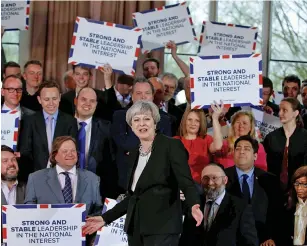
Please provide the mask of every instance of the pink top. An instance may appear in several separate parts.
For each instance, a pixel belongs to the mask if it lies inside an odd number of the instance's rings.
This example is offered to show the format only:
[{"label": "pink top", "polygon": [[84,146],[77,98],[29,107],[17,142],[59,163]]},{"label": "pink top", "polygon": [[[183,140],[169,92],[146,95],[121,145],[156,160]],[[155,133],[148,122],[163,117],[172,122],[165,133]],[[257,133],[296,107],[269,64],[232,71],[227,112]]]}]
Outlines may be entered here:
[{"label": "pink top", "polygon": [[200,184],[201,180],[201,173],[204,167],[209,164],[211,159],[211,155],[209,151],[210,145],[213,141],[213,139],[210,135],[206,135],[205,138],[201,138],[197,137],[196,139],[192,140],[188,140],[182,137],[177,136],[173,137],[181,140],[189,154],[189,158],[188,163],[189,164],[193,180]]},{"label": "pink top", "polygon": [[[223,145],[221,150],[214,153],[214,162],[218,163],[222,165],[226,168],[234,166],[233,153],[228,153],[228,143],[227,139],[223,141]],[[259,142],[259,147],[257,159],[255,162],[255,166],[266,171],[267,171],[266,154],[266,153],[262,144],[260,143]]]}]

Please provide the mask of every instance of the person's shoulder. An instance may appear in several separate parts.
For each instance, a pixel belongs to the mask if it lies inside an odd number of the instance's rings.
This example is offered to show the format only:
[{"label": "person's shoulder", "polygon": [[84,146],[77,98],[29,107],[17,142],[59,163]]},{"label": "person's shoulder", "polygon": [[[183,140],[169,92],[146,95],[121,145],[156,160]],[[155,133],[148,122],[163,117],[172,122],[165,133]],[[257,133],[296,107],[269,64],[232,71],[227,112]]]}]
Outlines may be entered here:
[{"label": "person's shoulder", "polygon": [[74,90],[70,90],[72,91],[65,92],[63,95],[62,93],[61,100],[64,99],[71,99],[73,97],[74,98],[76,94],[76,91]]},{"label": "person's shoulder", "polygon": [[63,112],[64,111],[59,110],[59,113],[58,113],[60,117],[60,118],[64,119],[68,121],[76,121],[76,118],[71,115],[68,114]]},{"label": "person's shoulder", "polygon": [[23,106],[21,106],[21,111],[23,115],[24,113],[24,116],[27,116],[34,115],[36,112],[30,109]]},{"label": "person's shoulder", "polygon": [[124,116],[125,118],[127,111],[127,109],[120,109],[115,111],[114,110],[113,117],[117,118],[115,117],[123,117]]},{"label": "person's shoulder", "polygon": [[38,180],[38,178],[45,177],[46,177],[46,176],[51,170],[51,168],[44,168],[46,169],[42,169],[34,172],[29,175],[35,180]]},{"label": "person's shoulder", "polygon": [[92,172],[85,169],[79,169],[78,167],[78,172],[82,175],[88,178],[88,181],[89,179],[91,183],[92,182],[94,183],[98,182],[99,178],[96,174]]},{"label": "person's shoulder", "polygon": [[283,131],[283,127],[279,127],[281,128],[278,128],[271,132],[266,135],[266,138],[271,138],[277,135],[280,135]]}]

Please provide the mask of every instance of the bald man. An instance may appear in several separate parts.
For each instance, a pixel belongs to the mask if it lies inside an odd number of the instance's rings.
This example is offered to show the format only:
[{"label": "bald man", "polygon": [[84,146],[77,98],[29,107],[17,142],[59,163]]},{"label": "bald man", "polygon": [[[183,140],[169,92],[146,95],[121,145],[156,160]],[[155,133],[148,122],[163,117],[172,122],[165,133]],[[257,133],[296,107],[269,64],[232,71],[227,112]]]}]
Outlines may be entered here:
[{"label": "bald man", "polygon": [[79,159],[80,168],[86,169],[95,173],[100,177],[100,184],[101,194],[103,201],[105,197],[116,198],[117,196],[117,179],[115,159],[114,149],[110,135],[110,122],[105,120],[100,119],[93,116],[97,106],[97,95],[94,89],[86,87],[80,90],[76,99],[76,117],[78,124],[78,135],[77,139],[78,143]]},{"label": "bald man", "polygon": [[254,246],[259,245],[251,206],[246,204],[244,201],[232,196],[226,192],[225,187],[228,181],[228,179],[223,169],[223,167],[218,164],[212,163],[203,168],[201,182],[203,194],[201,196],[201,210],[204,211],[204,218],[201,226],[196,227],[191,217],[187,213],[184,224],[183,232],[180,241],[180,246],[186,245],[201,246],[218,246],[230,245],[243,246]]}]

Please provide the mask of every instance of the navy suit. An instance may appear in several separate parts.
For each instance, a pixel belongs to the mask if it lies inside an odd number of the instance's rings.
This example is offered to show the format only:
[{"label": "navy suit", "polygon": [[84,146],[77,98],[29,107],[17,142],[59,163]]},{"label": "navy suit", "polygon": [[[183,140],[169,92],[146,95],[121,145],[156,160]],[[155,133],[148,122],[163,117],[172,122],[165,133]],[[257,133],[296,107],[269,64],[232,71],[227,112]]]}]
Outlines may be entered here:
[{"label": "navy suit", "polygon": [[109,121],[101,120],[97,118],[93,117],[92,122],[91,134],[89,150],[87,158],[87,170],[91,171],[96,174],[100,177],[100,192],[103,200],[107,197],[112,198],[116,198],[117,194],[116,192],[117,178],[117,172],[115,160],[115,152],[113,142],[110,133],[111,124]]},{"label": "navy suit", "polygon": [[[124,110],[119,110],[114,112],[113,117],[113,121],[111,129],[111,133],[114,140],[117,148],[116,153],[116,160],[118,172],[118,179],[119,177],[118,183],[120,187],[125,190],[127,182],[127,173],[128,169],[127,158],[131,150],[136,148],[140,143],[139,139],[133,132],[130,126],[126,122],[126,115],[127,109],[122,109]],[[161,114],[161,119],[157,126],[157,130],[161,133],[167,136],[172,136],[171,125],[171,121],[169,117],[165,114]]]}]

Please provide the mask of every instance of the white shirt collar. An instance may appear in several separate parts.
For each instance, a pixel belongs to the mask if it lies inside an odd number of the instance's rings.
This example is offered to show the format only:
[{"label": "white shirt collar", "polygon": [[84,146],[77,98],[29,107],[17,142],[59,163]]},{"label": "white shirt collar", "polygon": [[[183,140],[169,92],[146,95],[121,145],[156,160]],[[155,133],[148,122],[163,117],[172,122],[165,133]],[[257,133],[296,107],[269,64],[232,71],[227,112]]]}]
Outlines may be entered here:
[{"label": "white shirt collar", "polygon": [[13,110],[8,107],[5,103],[5,101],[2,107],[2,110],[6,110],[13,111],[15,110],[20,111],[20,104],[14,109]]},{"label": "white shirt collar", "polygon": [[92,119],[92,117],[90,117],[90,118],[84,121],[83,121],[78,118],[77,119],[77,120],[78,126],[80,122],[84,122],[88,125],[87,126],[91,123]]},{"label": "white shirt collar", "polygon": [[[226,193],[225,190],[217,197],[217,198],[214,202],[213,204],[217,204],[219,207]],[[209,198],[208,200],[206,196],[206,201],[210,200]]]},{"label": "white shirt collar", "polygon": [[[12,187],[14,187],[15,185],[15,188],[18,184],[18,180],[16,180]],[[1,184],[7,186],[8,187],[7,183],[3,181],[1,181]]]},{"label": "white shirt collar", "polygon": [[65,170],[57,164],[56,166],[56,170],[58,175],[63,172],[67,172],[71,174],[76,175],[76,165],[74,165],[71,169],[66,171],[67,170]]}]

